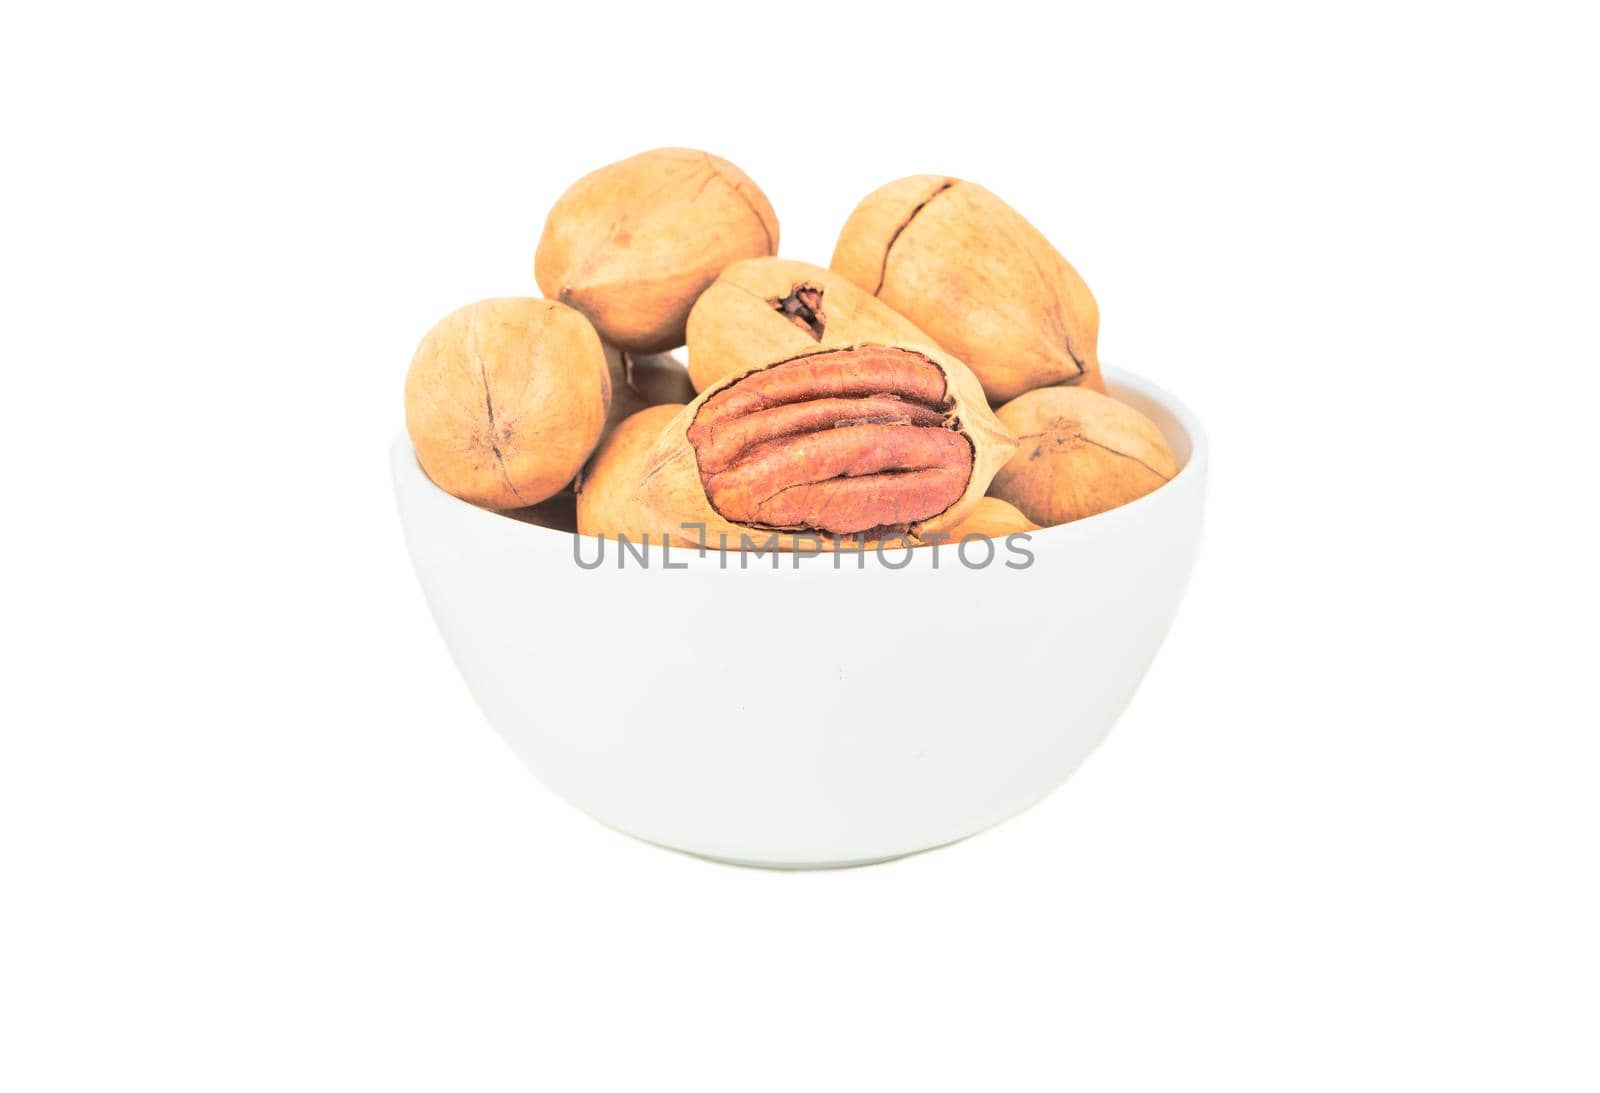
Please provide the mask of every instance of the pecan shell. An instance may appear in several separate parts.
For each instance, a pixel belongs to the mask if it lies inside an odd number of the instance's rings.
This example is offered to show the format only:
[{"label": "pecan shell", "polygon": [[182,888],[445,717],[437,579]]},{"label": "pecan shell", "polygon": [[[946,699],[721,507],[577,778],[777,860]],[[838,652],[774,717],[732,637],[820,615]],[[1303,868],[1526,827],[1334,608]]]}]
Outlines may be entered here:
[{"label": "pecan shell", "polygon": [[1111,397],[1084,388],[1056,387],[1030,392],[1001,407],[997,416],[1018,435],[1020,445],[1015,455],[995,477],[990,493],[1011,503],[1034,522],[1047,526],[1061,524],[1121,506],[1157,489],[1176,474],[1180,467],[1158,427],[1142,413]]},{"label": "pecan shell", "polygon": [[408,370],[405,389],[406,423],[419,464],[432,481],[451,494],[481,506],[502,511],[523,508],[546,500],[569,484],[598,441],[612,399],[606,361],[599,337],[584,317],[566,306],[545,300],[513,298],[483,300],[446,315],[422,340]]},{"label": "pecan shell", "polygon": [[696,299],[728,263],[777,252],[778,222],[769,200],[750,178],[730,162],[697,150],[669,148],[646,152],[596,170],[575,183],[558,200],[548,216],[535,256],[535,277],[544,296],[573,306],[589,318],[607,343],[638,353],[662,352],[683,345],[688,312]]},{"label": "pecan shell", "polygon": [[766,362],[816,349],[866,343],[889,345],[939,344],[915,324],[838,273],[802,262],[765,256],[738,262],[728,266],[696,302],[688,318],[689,375],[697,390]]},{"label": "pecan shell", "polygon": [[922,175],[899,180],[872,193],[851,213],[838,239],[830,267],[910,319],[971,368],[996,407],[1026,391],[1047,385],[1076,384],[1103,391],[1096,348],[1099,318],[1095,297],[1073,267],[1032,224],[992,193],[976,184],[942,176]]}]

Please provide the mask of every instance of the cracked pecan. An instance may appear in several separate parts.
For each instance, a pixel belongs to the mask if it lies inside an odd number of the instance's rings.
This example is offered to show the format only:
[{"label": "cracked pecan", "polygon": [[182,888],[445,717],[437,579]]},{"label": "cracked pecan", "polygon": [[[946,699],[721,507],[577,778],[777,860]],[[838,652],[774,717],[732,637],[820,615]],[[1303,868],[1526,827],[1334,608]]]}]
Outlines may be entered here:
[{"label": "cracked pecan", "polygon": [[837,273],[801,262],[769,257],[737,262],[725,269],[691,309],[687,327],[690,377],[697,390],[705,390],[715,382],[776,359],[817,349],[867,343],[909,346],[938,344],[917,326]]},{"label": "cracked pecan", "polygon": [[933,349],[863,346],[821,350],[783,359],[712,386],[687,407],[659,439],[648,461],[638,494],[656,512],[675,521],[706,523],[710,536],[751,530],[873,539],[953,525],[981,499],[989,480],[1014,449],[1014,441],[987,408],[974,377],[957,361]]},{"label": "cracked pecan", "polygon": [[838,239],[830,267],[916,324],[975,372],[992,404],[998,405],[1030,389],[1057,384],[1080,385],[1103,391],[1097,356],[1098,308],[1088,287],[1070,264],[1031,223],[985,188],[963,180],[925,175],[898,180],[870,194],[850,215]]},{"label": "cracked pecan", "polygon": [[422,340],[409,367],[405,389],[406,423],[420,465],[432,481],[455,496],[487,508],[509,510],[534,505],[554,495],[571,482],[599,438],[611,398],[606,359],[597,333],[579,313],[558,303],[535,299],[490,299],[464,307],[443,318]]},{"label": "cracked pecan", "polygon": [[1179,472],[1178,464],[1158,427],[1137,410],[1108,396],[1083,388],[1057,387],[1028,392],[998,410],[999,419],[1019,436],[1018,452],[996,476],[991,487],[992,495],[1008,501],[1038,525],[1057,525],[1118,507],[1157,489]]}]

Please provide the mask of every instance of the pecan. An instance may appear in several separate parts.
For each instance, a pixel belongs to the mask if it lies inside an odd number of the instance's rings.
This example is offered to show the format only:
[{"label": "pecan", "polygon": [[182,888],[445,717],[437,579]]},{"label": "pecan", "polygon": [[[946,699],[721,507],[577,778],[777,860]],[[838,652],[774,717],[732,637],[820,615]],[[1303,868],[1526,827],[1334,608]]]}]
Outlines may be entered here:
[{"label": "pecan", "polygon": [[1097,354],[1099,311],[1091,291],[1075,269],[1034,226],[994,194],[976,184],[941,176],[903,178],[870,194],[854,210],[841,231],[830,268],[899,312],[968,365],[981,381],[991,404],[998,406],[1028,390],[1049,385],[1079,385],[1103,391]]},{"label": "pecan", "polygon": [[535,277],[544,296],[582,311],[606,343],[635,353],[657,353],[684,345],[687,316],[696,300],[730,262],[776,253],[779,235],[777,217],[762,190],[734,164],[701,151],[667,147],[643,153],[593,171],[572,185],[550,211],[535,253]]},{"label": "pecan", "polygon": [[550,498],[570,483],[599,439],[612,397],[604,350],[591,325],[578,312],[556,302],[513,297],[480,301],[452,312],[433,327],[420,344],[408,370],[405,389],[406,424],[421,468],[438,487],[473,504],[502,511],[526,508]]},{"label": "pecan", "polygon": [[868,346],[820,350],[776,362],[714,385],[688,406],[657,443],[639,492],[659,512],[706,524],[711,533],[754,529],[807,535],[881,537],[914,533],[927,523],[954,523],[981,498],[990,478],[1014,448],[1014,441],[988,410],[974,377],[960,363],[932,349]]},{"label": "pecan", "polygon": [[900,349],[819,353],[760,372],[708,399],[688,431],[712,507],[732,522],[762,527],[852,534],[900,527],[941,513],[961,496],[972,468],[972,447],[966,438],[948,428],[950,406],[943,374],[928,360]]},{"label": "pecan", "polygon": [[1136,409],[1106,395],[1079,387],[1055,387],[1030,391],[1002,407],[997,416],[1019,436],[1020,447],[1014,458],[994,477],[992,494],[1013,504],[1033,522],[1046,526],[1061,524],[1119,507],[1159,488],[1177,474],[1180,467],[1159,427]]}]

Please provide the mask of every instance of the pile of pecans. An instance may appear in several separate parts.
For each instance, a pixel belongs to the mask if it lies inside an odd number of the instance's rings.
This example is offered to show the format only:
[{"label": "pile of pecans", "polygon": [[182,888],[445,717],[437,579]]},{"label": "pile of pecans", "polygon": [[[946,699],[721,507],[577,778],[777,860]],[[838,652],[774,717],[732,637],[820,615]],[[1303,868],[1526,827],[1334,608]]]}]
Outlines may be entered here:
[{"label": "pile of pecans", "polygon": [[[847,219],[828,269],[778,257],[778,219],[761,189],[733,164],[703,152],[662,148],[601,168],[576,182],[551,209],[536,251],[535,278],[545,298],[486,299],[448,314],[422,339],[405,381],[407,428],[422,468],[439,487],[468,502],[562,530],[651,542],[733,541],[756,532],[797,550],[800,542],[907,540],[914,544],[1028,533],[1114,508],[1158,488],[1179,470],[1165,439],[1151,420],[1105,393],[1096,352],[1099,310],[1085,282],[1025,218],[980,185],[941,176],[908,177],[870,193]],[[687,367],[668,353],[687,344]]]}]

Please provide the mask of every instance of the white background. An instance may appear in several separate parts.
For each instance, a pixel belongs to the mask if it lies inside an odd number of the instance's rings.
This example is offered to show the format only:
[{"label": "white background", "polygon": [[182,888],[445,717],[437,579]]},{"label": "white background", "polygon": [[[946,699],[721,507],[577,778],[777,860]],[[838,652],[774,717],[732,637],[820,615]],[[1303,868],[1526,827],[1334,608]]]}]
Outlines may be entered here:
[{"label": "white background", "polygon": [[[6,15],[0,45],[5,145],[0,450],[6,485],[0,701],[0,1089],[84,1090],[1595,1089],[1600,1081],[1596,642],[1597,201],[1594,40],[1572,5],[1284,5],[1064,10],[989,1],[975,5],[679,5],[474,8],[59,6]],[[579,815],[536,783],[485,725],[455,673],[408,568],[384,467],[410,351],[435,317],[475,297],[532,292],[531,257],[544,212],[569,181],[597,165],[665,143],[706,147],[747,169],[779,210],[784,255],[825,263],[841,220],[870,188],[912,172],[948,172],[987,184],[1034,220],[1082,270],[1102,304],[1102,358],[1168,385],[1200,413],[1215,445],[1208,533],[1189,596],[1164,651],[1111,739],[1059,793],[1014,822],[953,848],[873,869],[795,876],[715,866],[634,843]],[[615,662],[619,689],[661,634],[619,635],[615,648],[573,650]]]}]

